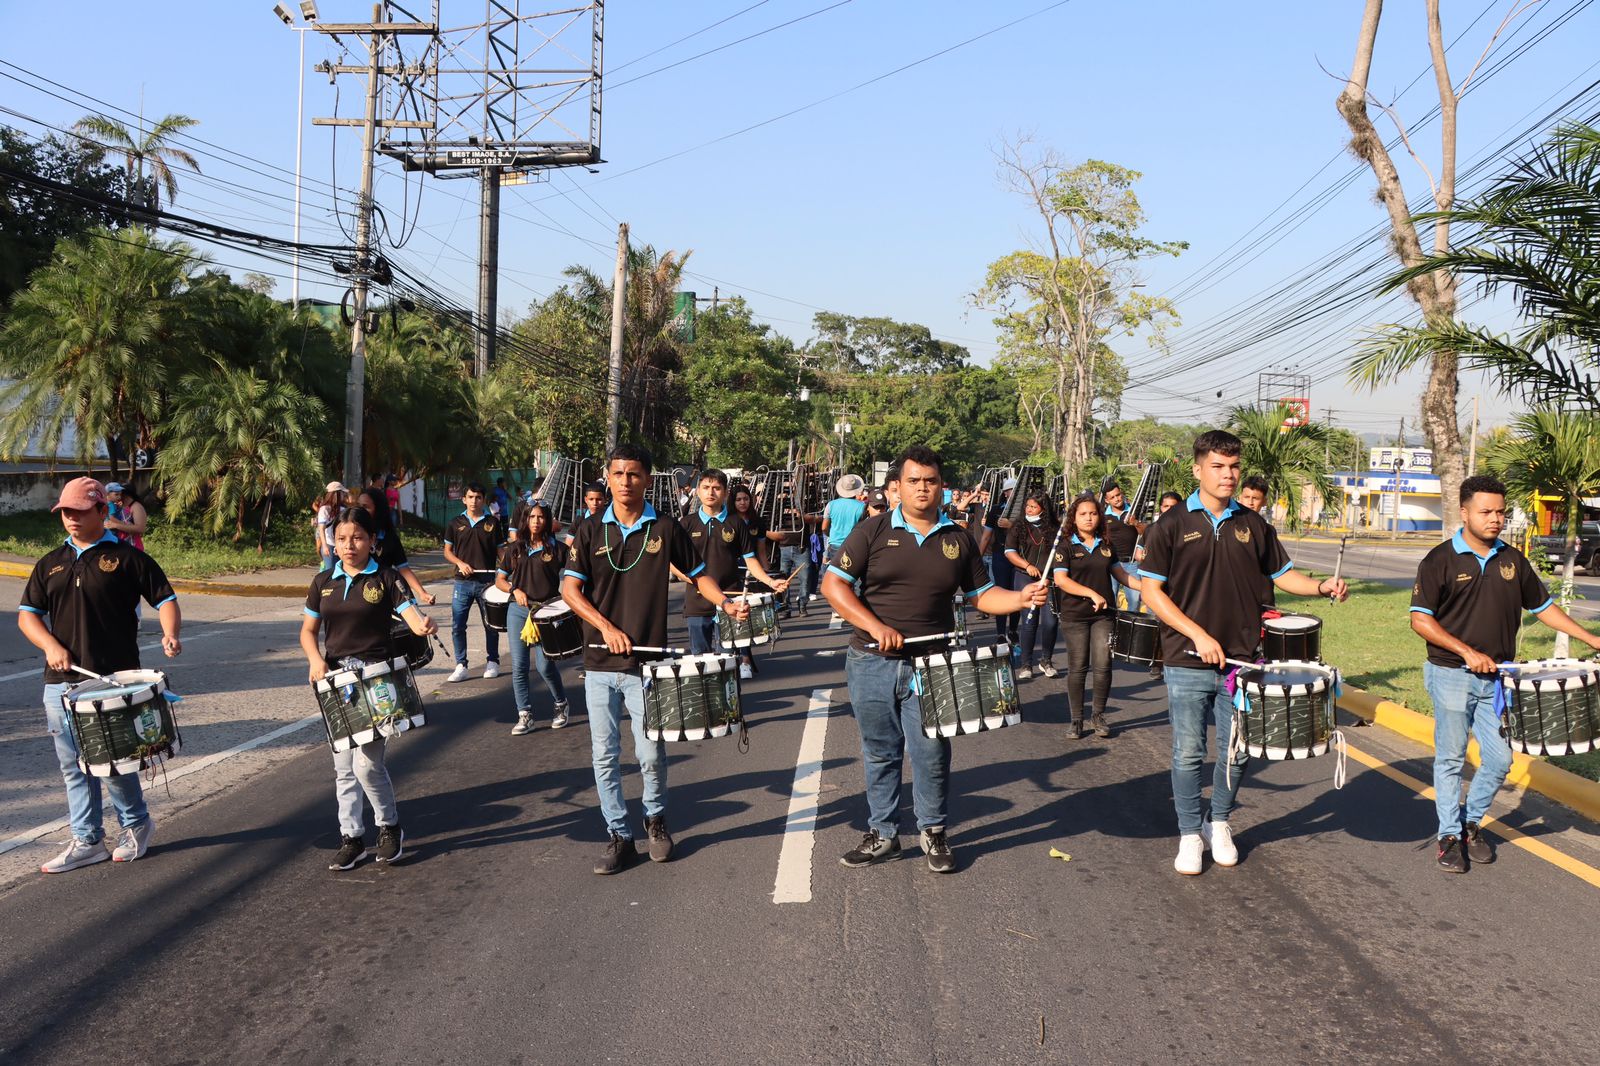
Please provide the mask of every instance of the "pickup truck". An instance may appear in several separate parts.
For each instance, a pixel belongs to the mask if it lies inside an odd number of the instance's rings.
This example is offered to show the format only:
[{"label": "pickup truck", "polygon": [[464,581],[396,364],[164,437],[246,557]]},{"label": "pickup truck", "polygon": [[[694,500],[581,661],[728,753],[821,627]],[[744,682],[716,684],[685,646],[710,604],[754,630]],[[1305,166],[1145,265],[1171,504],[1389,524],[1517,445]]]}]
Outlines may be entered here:
[{"label": "pickup truck", "polygon": [[[1581,523],[1576,558],[1577,564],[1592,574],[1600,572],[1600,522],[1585,521]],[[1558,572],[1565,558],[1566,546],[1566,534],[1564,530],[1558,530],[1550,535],[1532,538],[1535,543],[1541,546],[1554,567]]]}]

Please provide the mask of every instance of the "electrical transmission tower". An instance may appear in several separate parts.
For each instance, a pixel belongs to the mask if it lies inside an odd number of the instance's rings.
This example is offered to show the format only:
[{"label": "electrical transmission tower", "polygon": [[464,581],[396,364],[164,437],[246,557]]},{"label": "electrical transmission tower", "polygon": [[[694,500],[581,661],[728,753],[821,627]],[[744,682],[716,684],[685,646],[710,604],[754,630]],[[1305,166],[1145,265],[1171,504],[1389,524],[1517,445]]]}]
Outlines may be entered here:
[{"label": "electrical transmission tower", "polygon": [[[377,150],[399,160],[406,170],[420,170],[442,178],[476,177],[480,183],[480,242],[475,374],[486,375],[493,357],[497,297],[499,202],[501,185],[524,184],[559,166],[592,166],[600,161],[604,0],[557,5],[549,0],[434,0],[425,19],[399,0],[385,0],[385,15],[438,26],[417,57],[421,73],[387,82],[382,105],[390,121]],[[445,23],[445,7],[453,17],[483,16],[471,24]]]},{"label": "electrical transmission tower", "polygon": [[1257,409],[1263,411],[1272,411],[1282,406],[1290,409],[1283,425],[1285,429],[1308,423],[1310,419],[1310,376],[1299,372],[1285,372],[1263,371],[1258,378],[1258,392]]}]

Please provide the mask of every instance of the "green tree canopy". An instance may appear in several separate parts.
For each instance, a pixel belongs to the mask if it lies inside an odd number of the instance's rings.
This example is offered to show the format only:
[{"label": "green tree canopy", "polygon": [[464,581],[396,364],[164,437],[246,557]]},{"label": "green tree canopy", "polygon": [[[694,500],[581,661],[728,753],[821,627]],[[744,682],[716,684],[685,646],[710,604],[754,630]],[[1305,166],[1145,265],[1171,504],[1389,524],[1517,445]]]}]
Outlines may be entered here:
[{"label": "green tree canopy", "polygon": [[692,443],[694,465],[747,468],[781,463],[789,441],[804,430],[804,411],[794,392],[798,366],[792,356],[793,344],[773,334],[769,326],[754,322],[745,301],[735,298],[697,319],[696,338],[687,353],[682,381],[687,401],[680,432]]},{"label": "green tree canopy", "polygon": [[1287,502],[1286,522],[1292,530],[1303,525],[1302,506],[1307,488],[1319,494],[1325,505],[1342,499],[1329,474],[1326,457],[1328,440],[1327,427],[1317,423],[1306,423],[1286,428],[1285,422],[1293,413],[1286,405],[1263,410],[1251,407],[1236,407],[1228,415],[1227,428],[1241,439],[1243,446],[1241,461],[1243,476],[1262,476],[1269,484],[1269,502],[1281,498]]},{"label": "green tree canopy", "polygon": [[969,352],[962,346],[935,338],[927,327],[920,324],[899,322],[886,317],[858,317],[824,311],[814,315],[813,324],[816,336],[808,350],[824,370],[849,373],[930,374],[955,370],[969,363]]}]

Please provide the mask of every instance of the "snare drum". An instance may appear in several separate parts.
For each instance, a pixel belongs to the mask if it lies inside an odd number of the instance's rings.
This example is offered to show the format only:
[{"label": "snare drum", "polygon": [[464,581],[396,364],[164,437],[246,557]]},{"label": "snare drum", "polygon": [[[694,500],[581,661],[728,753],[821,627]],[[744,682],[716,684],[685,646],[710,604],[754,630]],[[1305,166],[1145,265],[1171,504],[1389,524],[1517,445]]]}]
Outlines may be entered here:
[{"label": "snare drum", "polygon": [[584,649],[584,639],[580,620],[564,602],[558,600],[547,604],[534,612],[535,634],[534,641],[547,659],[556,660],[576,655]]},{"label": "snare drum", "polygon": [[110,673],[105,680],[91,679],[70,687],[61,698],[78,751],[78,765],[84,773],[97,777],[109,777],[139,772],[159,758],[178,754],[182,743],[168,696],[165,673],[153,670],[135,669]]},{"label": "snare drum", "polygon": [[406,659],[398,656],[392,660],[331,671],[312,685],[322,714],[331,746],[337,752],[369,743],[381,737],[389,737],[426,724],[422,699]]},{"label": "snare drum", "polygon": [[1326,753],[1335,727],[1335,706],[1338,689],[1338,671],[1319,663],[1307,661],[1269,662],[1258,668],[1239,671],[1233,727],[1237,736],[1236,746],[1253,756],[1276,760],[1308,758]]},{"label": "snare drum", "polygon": [[1323,622],[1319,617],[1307,614],[1285,614],[1278,618],[1263,620],[1262,650],[1265,660],[1272,661],[1320,662],[1320,640]]},{"label": "snare drum", "polygon": [[924,735],[930,738],[951,737],[1020,724],[1021,716],[1009,644],[1001,644],[973,649],[959,649],[917,657],[913,661],[916,689],[919,695]]},{"label": "snare drum", "polygon": [[704,654],[646,663],[642,667],[645,701],[645,736],[652,741],[692,741],[725,736],[737,730],[741,717],[737,658],[728,654]]},{"label": "snare drum", "polygon": [[1111,648],[1111,657],[1132,664],[1149,666],[1162,661],[1162,655],[1159,622],[1152,615],[1123,611],[1118,611],[1114,620]]},{"label": "snare drum", "polygon": [[1560,755],[1581,753],[1600,748],[1600,664],[1569,659],[1551,659],[1520,664],[1502,673],[1501,682],[1505,689],[1504,732],[1513,750],[1533,755]]},{"label": "snare drum", "polygon": [[722,647],[746,648],[767,643],[774,639],[778,629],[774,597],[772,593],[746,593],[730,596],[730,602],[743,602],[749,605],[749,616],[743,621],[736,620],[719,608],[715,615]]},{"label": "snare drum", "polygon": [[491,584],[483,593],[486,627],[499,632],[506,632],[508,627],[508,614],[511,601],[511,594]]},{"label": "snare drum", "polygon": [[391,642],[396,653],[404,658],[414,672],[431,662],[433,655],[433,645],[427,636],[413,633],[409,625],[402,617],[394,615],[391,627]]}]

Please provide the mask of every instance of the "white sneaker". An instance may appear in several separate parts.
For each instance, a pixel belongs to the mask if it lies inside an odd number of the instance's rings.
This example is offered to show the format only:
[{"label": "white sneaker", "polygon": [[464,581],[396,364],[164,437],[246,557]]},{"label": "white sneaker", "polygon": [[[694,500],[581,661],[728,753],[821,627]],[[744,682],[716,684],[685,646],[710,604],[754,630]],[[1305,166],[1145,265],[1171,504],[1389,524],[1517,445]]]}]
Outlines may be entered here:
[{"label": "white sneaker", "polygon": [[751,665],[747,663],[740,663],[739,676],[741,680],[748,680],[753,678],[753,671]]},{"label": "white sneaker", "polygon": [[447,682],[456,683],[464,681],[468,676],[468,669],[465,663],[458,663],[447,678]]},{"label": "white sneaker", "polygon": [[153,818],[147,817],[143,822],[136,826],[121,830],[118,844],[111,853],[114,862],[131,862],[144,856],[148,849],[155,825]]},{"label": "white sneaker", "polygon": [[565,700],[555,702],[554,709],[554,714],[551,725],[551,729],[559,729],[564,727],[568,724],[569,708],[569,703]]},{"label": "white sneaker", "polygon": [[40,867],[41,872],[47,874],[63,873],[74,869],[108,860],[112,857],[101,842],[87,843],[74,838],[67,845],[63,851]]},{"label": "white sneaker", "polygon": [[497,678],[500,674],[499,663],[491,661],[486,666],[481,677],[485,679],[490,679]]},{"label": "white sneaker", "polygon": [[1175,871],[1185,875],[1197,875],[1202,872],[1204,848],[1204,842],[1201,834],[1184,834],[1180,836],[1179,851],[1174,863]]},{"label": "white sneaker", "polygon": [[1033,672],[1031,667],[1025,666],[1019,669],[1016,673],[1016,680],[1021,681],[1031,679]]},{"label": "white sneaker", "polygon": [[531,713],[526,711],[520,711],[518,714],[518,719],[511,732],[511,736],[518,736],[525,735],[533,731],[534,726]]},{"label": "white sneaker", "polygon": [[1201,825],[1201,836],[1205,844],[1211,850],[1214,862],[1219,866],[1230,867],[1237,865],[1239,856],[1237,848],[1233,840],[1229,823],[1225,821],[1213,821]]}]

